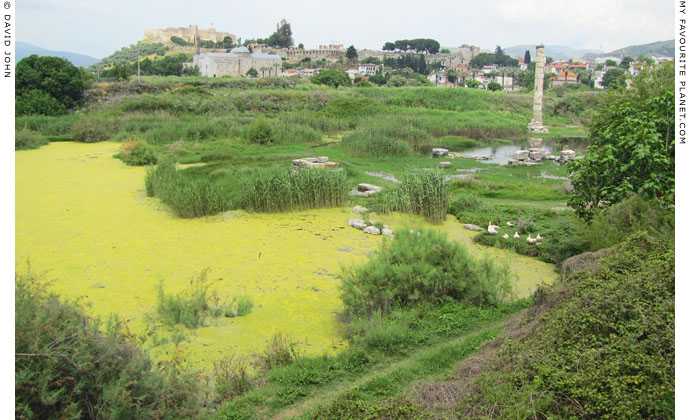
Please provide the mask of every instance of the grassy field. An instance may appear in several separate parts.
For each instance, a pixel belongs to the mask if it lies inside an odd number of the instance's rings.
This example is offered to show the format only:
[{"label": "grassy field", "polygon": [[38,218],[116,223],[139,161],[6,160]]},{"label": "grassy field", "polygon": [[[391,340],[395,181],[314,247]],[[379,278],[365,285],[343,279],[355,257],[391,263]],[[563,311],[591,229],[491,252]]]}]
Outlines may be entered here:
[{"label": "grassy field", "polygon": [[[118,313],[154,360],[174,360],[187,369],[203,371],[208,394],[204,402],[212,418],[333,418],[340,403],[372,407],[399,394],[417,381],[443,378],[461,360],[498,335],[507,316],[526,307],[528,298],[539,286],[556,280],[555,267],[579,245],[579,232],[564,230],[578,222],[564,206],[568,196],[567,169],[550,161],[534,167],[509,167],[456,158],[450,168],[439,169],[430,149],[443,146],[454,152],[526,141],[532,95],[460,89],[416,88],[329,88],[291,80],[252,80],[146,77],[143,83],[97,84],[88,92],[89,105],[74,114],[61,117],[24,116],[15,122],[22,135],[21,148],[71,140],[94,144],[62,143],[17,153],[16,256],[18,270],[27,259],[40,271],[49,271],[56,292],[68,298],[83,297],[88,314],[99,316]],[[459,295],[472,288],[455,287],[458,298],[419,303],[387,313],[343,321],[344,306],[339,287],[344,265],[365,264],[385,242],[346,226],[348,218],[361,217],[399,229],[436,229],[467,248],[466,259],[484,261],[474,271],[481,284],[491,272],[511,280],[512,294],[505,300],[462,300]],[[548,138],[579,138],[587,134],[581,123],[588,116],[580,105],[596,103],[596,95],[574,92],[562,98],[546,96],[545,122],[552,128]],[[502,224],[510,219],[521,223],[522,234],[541,232],[545,239],[538,249],[463,229],[462,224]],[[112,157],[133,144],[146,144],[148,168],[127,165]],[[323,156],[340,168],[290,171],[292,159]],[[383,186],[382,198],[349,195],[359,182]],[[357,204],[381,211],[358,216],[350,211]]]}]

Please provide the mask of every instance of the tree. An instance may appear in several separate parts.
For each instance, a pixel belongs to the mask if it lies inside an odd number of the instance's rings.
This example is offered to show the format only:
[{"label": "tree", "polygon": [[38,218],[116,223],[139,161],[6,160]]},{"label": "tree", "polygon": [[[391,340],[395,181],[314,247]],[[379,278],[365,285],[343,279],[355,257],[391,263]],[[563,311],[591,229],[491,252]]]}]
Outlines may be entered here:
[{"label": "tree", "polygon": [[[32,55],[21,60],[16,66],[15,95],[17,105],[22,101],[21,111],[26,114],[47,113],[54,115],[73,109],[82,104],[84,100],[84,94],[87,84],[87,77],[83,69],[76,67],[66,59],[57,57]],[[21,100],[23,95],[27,95],[27,99]]]},{"label": "tree", "polygon": [[253,67],[251,67],[245,74],[245,75],[250,77],[255,78],[259,75],[258,74],[257,70]]},{"label": "tree", "polygon": [[292,36],[292,32],[290,24],[283,18],[276,26],[276,31],[267,39],[265,43],[271,47],[278,48],[286,48],[291,47],[294,43]]},{"label": "tree", "polygon": [[391,42],[386,42],[382,48],[383,51],[394,51],[396,48],[395,44]]},{"label": "tree", "polygon": [[457,82],[458,76],[458,71],[454,69],[449,69],[446,74],[447,76],[447,80],[451,83],[455,84]]},{"label": "tree", "polygon": [[623,69],[617,68],[612,68],[607,71],[604,75],[602,79],[601,85],[606,88],[611,88],[615,89],[626,86],[625,77],[625,73]]},{"label": "tree", "polygon": [[531,55],[529,50],[526,50],[524,56],[524,64],[529,65],[531,62]]},{"label": "tree", "polygon": [[346,58],[352,61],[356,61],[358,56],[357,51],[353,45],[352,45],[350,46],[349,46],[346,52]]},{"label": "tree", "polygon": [[349,76],[346,72],[339,70],[328,69],[330,70],[323,70],[316,74],[311,77],[311,82],[317,84],[328,85],[336,88],[340,86],[351,86],[352,82]]},{"label": "tree", "polygon": [[445,54],[449,54],[451,53],[450,49],[446,48],[444,48],[440,50],[440,53]]},{"label": "tree", "polygon": [[298,48],[300,49],[304,49],[304,45],[303,43],[299,43]]},{"label": "tree", "polygon": [[615,60],[611,59],[607,59],[605,63],[605,66],[613,66],[613,67],[617,66],[617,64]]},{"label": "tree", "polygon": [[467,87],[470,88],[478,88],[480,84],[479,82],[473,79],[468,79],[466,82]]},{"label": "tree", "polygon": [[502,85],[496,82],[490,82],[487,87],[489,91],[498,91],[503,89]]},{"label": "tree", "polygon": [[599,207],[618,203],[634,193],[647,200],[657,201],[664,205],[674,204],[675,198],[674,68],[673,63],[666,63],[658,69],[642,71],[633,81],[631,89],[609,90],[603,104],[595,115],[589,128],[592,145],[588,147],[584,158],[570,163],[568,168],[574,190],[568,201],[568,205],[574,208],[580,217],[589,218]]},{"label": "tree", "polygon": [[627,70],[632,62],[634,62],[634,58],[629,56],[627,56],[623,58],[619,64],[619,67],[624,70]]}]

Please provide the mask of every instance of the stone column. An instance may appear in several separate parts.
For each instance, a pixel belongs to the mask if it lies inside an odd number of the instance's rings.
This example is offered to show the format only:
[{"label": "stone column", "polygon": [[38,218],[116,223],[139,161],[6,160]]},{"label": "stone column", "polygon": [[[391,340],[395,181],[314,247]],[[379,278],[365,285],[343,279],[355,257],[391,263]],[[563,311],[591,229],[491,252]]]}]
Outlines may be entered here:
[{"label": "stone column", "polygon": [[536,48],[535,84],[533,107],[533,118],[528,125],[528,129],[532,132],[539,133],[547,133],[548,129],[543,124],[542,114],[543,100],[543,89],[544,69],[545,59],[544,46],[539,44]]}]

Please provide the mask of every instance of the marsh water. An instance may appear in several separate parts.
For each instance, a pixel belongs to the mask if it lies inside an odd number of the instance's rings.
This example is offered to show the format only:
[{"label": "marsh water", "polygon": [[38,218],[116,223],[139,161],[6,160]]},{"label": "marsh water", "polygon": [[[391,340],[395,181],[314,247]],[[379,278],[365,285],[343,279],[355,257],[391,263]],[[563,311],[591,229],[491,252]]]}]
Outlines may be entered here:
[{"label": "marsh water", "polygon": [[[483,155],[492,156],[492,159],[479,161],[483,163],[491,163],[506,164],[516,151],[530,148],[529,142],[526,140],[507,145],[501,145],[478,148],[463,151],[462,154],[473,155]],[[580,157],[587,147],[592,142],[586,138],[574,137],[570,138],[552,139],[544,139],[541,148],[554,154],[563,150],[574,150]]]},{"label": "marsh water", "polygon": [[[113,312],[127,322],[134,333],[161,338],[172,335],[172,329],[153,329],[158,285],[162,284],[167,293],[181,292],[199,272],[207,268],[211,295],[221,303],[237,295],[249,295],[255,304],[252,312],[244,317],[210,319],[204,328],[184,331],[187,337],[179,345],[193,367],[209,368],[215,359],[232,352],[242,355],[259,354],[275,331],[285,333],[303,343],[308,354],[333,353],[346,345],[336,314],[342,307],[338,294],[338,273],[342,264],[364,263],[380,245],[382,238],[347,227],[347,219],[354,217],[349,208],[314,210],[275,214],[254,214],[238,211],[196,219],[175,218],[158,199],[147,197],[144,190],[144,168],[127,166],[111,156],[119,150],[119,144],[106,142],[96,144],[54,143],[36,150],[15,152],[16,173],[15,222],[15,264],[18,272],[26,272],[28,260],[33,272],[52,282],[52,289],[67,299],[80,299],[89,313],[104,319]],[[467,245],[475,256],[485,254],[497,260],[508,262],[515,277],[514,290],[517,296],[528,296],[541,283],[551,283],[556,276],[552,265],[502,250],[482,247],[472,242],[475,233],[463,229],[461,223],[450,217],[440,228],[448,233],[449,237]],[[394,215],[379,219],[393,227],[425,225],[417,217]],[[174,349],[173,344],[154,345],[148,342],[153,357],[164,358]]]}]

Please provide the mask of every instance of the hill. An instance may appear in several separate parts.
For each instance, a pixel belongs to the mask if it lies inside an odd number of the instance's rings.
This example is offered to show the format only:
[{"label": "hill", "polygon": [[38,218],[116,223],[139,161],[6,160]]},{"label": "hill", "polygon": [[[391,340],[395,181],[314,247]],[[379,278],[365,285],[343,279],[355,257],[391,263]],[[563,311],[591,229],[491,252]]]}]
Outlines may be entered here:
[{"label": "hill", "polygon": [[634,57],[643,56],[649,56],[653,55],[658,56],[663,56],[674,57],[674,40],[669,40],[667,41],[660,41],[647,44],[629,46],[604,54],[600,54],[598,55],[615,56],[630,56]]},{"label": "hill", "polygon": [[[582,49],[578,49],[566,46],[554,46],[546,45],[545,50],[546,56],[551,57],[556,60],[564,59],[579,58],[589,54],[599,54],[602,52],[598,50]],[[529,44],[524,44],[505,48],[504,52],[508,55],[516,58],[524,56],[526,50],[530,50],[531,57],[536,57],[536,44],[527,45]]]},{"label": "hill", "polygon": [[87,67],[99,61],[100,60],[86,55],[63,51],[55,51],[46,49],[30,44],[18,41],[16,44],[16,60],[17,62],[24,58],[33,54],[41,56],[55,56],[64,58],[70,61],[76,66]]}]

